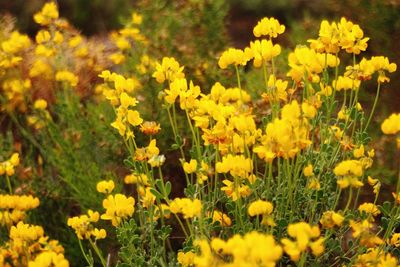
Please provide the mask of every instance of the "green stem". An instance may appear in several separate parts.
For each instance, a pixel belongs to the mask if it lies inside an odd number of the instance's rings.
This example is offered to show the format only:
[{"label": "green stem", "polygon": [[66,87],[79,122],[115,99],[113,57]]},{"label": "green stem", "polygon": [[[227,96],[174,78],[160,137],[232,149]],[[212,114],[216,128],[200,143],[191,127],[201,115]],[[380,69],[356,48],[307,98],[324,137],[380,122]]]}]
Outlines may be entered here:
[{"label": "green stem", "polygon": [[344,213],[348,210],[349,207],[353,196],[353,190],[351,186],[350,188],[349,195],[347,203],[345,208]]},{"label": "green stem", "polygon": [[90,238],[88,239],[95,252],[99,258],[103,266],[104,267],[108,266],[107,265],[105,260],[104,257],[103,257],[101,252],[97,246],[95,242],[93,242]]},{"label": "green stem", "polygon": [[8,188],[9,189],[9,193],[12,194],[13,192],[10,179],[8,175],[6,175],[6,179]]},{"label": "green stem", "polygon": [[88,258],[87,255],[84,250],[81,240],[78,237],[78,240],[79,246],[83,255],[85,259],[89,265],[91,267],[93,266],[93,261]]},{"label": "green stem", "polygon": [[380,90],[381,83],[379,82],[378,81],[377,91],[373,105],[370,115],[366,124],[365,127],[364,131],[366,131],[367,130],[370,123],[373,115],[375,111],[376,106],[379,98]]}]

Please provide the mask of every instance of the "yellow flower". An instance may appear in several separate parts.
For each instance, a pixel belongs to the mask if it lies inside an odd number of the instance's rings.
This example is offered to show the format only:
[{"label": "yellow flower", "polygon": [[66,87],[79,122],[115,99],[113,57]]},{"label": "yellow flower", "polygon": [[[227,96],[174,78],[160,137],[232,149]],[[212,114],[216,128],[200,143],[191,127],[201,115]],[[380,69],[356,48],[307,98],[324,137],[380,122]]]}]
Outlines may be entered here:
[{"label": "yellow flower", "polygon": [[337,80],[333,80],[332,85],[333,88],[338,91],[345,90],[356,90],[359,88],[360,84],[360,80],[357,80],[353,78],[345,76],[339,76]]},{"label": "yellow flower", "polygon": [[131,16],[132,18],[131,20],[133,24],[135,24],[140,25],[142,22],[142,16],[139,14],[135,12],[133,12]]},{"label": "yellow flower", "polygon": [[45,250],[39,254],[33,259],[29,260],[28,265],[28,267],[50,267],[54,266],[61,267],[69,267],[69,261],[65,259],[63,254],[61,253],[57,253],[54,251],[49,251]]},{"label": "yellow flower", "polygon": [[180,263],[182,267],[187,267],[194,266],[194,259],[196,255],[194,252],[190,251],[188,252],[178,252],[177,258],[178,262],[179,263]]},{"label": "yellow flower", "polygon": [[275,38],[280,34],[282,34],[285,30],[285,26],[280,24],[279,21],[274,18],[270,17],[272,18],[264,18],[257,23],[253,30],[253,33],[255,37],[260,37],[264,35],[268,36],[271,38]]},{"label": "yellow flower", "polygon": [[175,214],[179,213],[183,214],[184,218],[187,219],[191,218],[198,217],[201,215],[202,205],[200,200],[196,199],[193,200],[188,198],[175,198],[169,205],[170,211]]},{"label": "yellow flower", "polygon": [[344,219],[344,217],[340,214],[333,211],[327,211],[325,212],[324,212],[320,220],[320,222],[324,228],[325,228],[329,229],[334,227],[337,226],[339,227],[342,226]]},{"label": "yellow flower", "polygon": [[44,232],[42,227],[33,225],[25,224],[23,222],[19,222],[16,226],[11,227],[9,235],[11,239],[15,240],[19,239],[23,241],[33,241],[38,239],[44,235]]},{"label": "yellow flower", "polygon": [[51,37],[50,33],[46,30],[40,30],[36,35],[36,37],[35,38],[37,43],[39,44],[47,42],[51,39]]},{"label": "yellow flower", "polygon": [[119,52],[115,53],[114,53],[110,55],[109,54],[109,59],[115,64],[117,65],[122,64],[125,60],[126,59],[125,55]]},{"label": "yellow flower", "polygon": [[97,184],[96,188],[98,192],[106,194],[110,194],[113,190],[115,186],[113,181],[112,180],[108,180],[108,181],[103,180],[98,183]]},{"label": "yellow flower", "polygon": [[[28,36],[24,34],[21,34],[17,31],[13,31],[10,35],[8,39],[0,43],[0,48],[1,48],[3,52],[10,54],[16,54],[29,47],[31,43],[31,42]],[[19,57],[14,57],[14,59],[11,59],[11,64],[13,60],[18,61],[13,63],[18,63],[18,62],[23,59]]]},{"label": "yellow flower", "polygon": [[218,221],[220,224],[220,225],[224,227],[231,226],[232,222],[228,215],[220,211],[214,210],[212,213],[212,221],[214,222]]},{"label": "yellow flower", "polygon": [[399,132],[400,132],[400,113],[394,114],[396,113],[392,113],[388,118],[387,117],[381,125],[381,129],[384,134],[395,134]]},{"label": "yellow flower", "polygon": [[355,158],[359,158],[363,157],[365,152],[364,147],[362,144],[359,148],[355,149],[354,148],[353,154]]},{"label": "yellow flower", "polygon": [[337,23],[333,22],[334,23],[330,23],[326,20],[323,20],[320,25],[319,36],[320,37],[316,40],[312,39],[307,41],[310,43],[310,47],[316,51],[320,53],[337,53],[339,50],[340,33],[338,28]]},{"label": "yellow flower", "polygon": [[394,233],[391,238],[390,240],[390,244],[396,247],[400,247],[400,233]]},{"label": "yellow flower", "polygon": [[217,162],[216,165],[216,172],[219,173],[227,173],[229,172],[232,176],[236,177],[235,176],[243,178],[249,178],[253,171],[253,163],[251,159],[246,157],[242,155],[238,155],[236,156],[230,154],[228,155],[223,157],[221,162]]},{"label": "yellow flower", "polygon": [[[253,59],[253,63],[254,67],[258,68],[260,67],[267,62],[270,61],[281,53],[281,47],[277,44],[273,45],[272,41],[263,39],[264,40],[257,40],[253,42],[250,42],[250,47],[246,47],[244,51],[244,58],[248,60]],[[246,64],[239,63],[239,64],[234,63],[235,65],[239,65],[240,64],[244,65]],[[237,51],[238,55],[241,53]]]},{"label": "yellow flower", "polygon": [[107,234],[105,230],[106,229],[100,229],[100,230],[96,228],[93,231],[92,235],[94,236],[96,240],[101,239],[102,239],[106,238]]},{"label": "yellow flower", "polygon": [[79,239],[89,239],[93,235],[96,239],[105,238],[106,235],[105,230],[101,231],[94,227],[93,224],[94,223],[98,221],[100,216],[98,212],[93,212],[92,210],[88,210],[88,212],[89,213],[78,216],[73,217],[68,219],[67,224],[69,226],[74,229],[76,234]]},{"label": "yellow flower", "polygon": [[34,62],[30,70],[29,71],[29,76],[32,77],[36,77],[41,76],[44,78],[48,79],[52,76],[53,70],[51,66],[45,62],[41,60],[38,60]]},{"label": "yellow flower", "polygon": [[331,54],[324,54],[318,53],[313,50],[303,46],[296,47],[294,52],[290,53],[288,59],[289,67],[291,68],[287,74],[287,76],[291,77],[294,81],[299,82],[303,80],[304,78],[314,83],[319,83],[320,79],[319,74],[323,72],[325,66],[334,67],[339,65],[340,61],[337,57]]},{"label": "yellow flower", "polygon": [[218,62],[218,66],[222,69],[226,69],[229,65],[233,65],[232,64],[236,66],[241,65],[245,66],[250,59],[243,50],[231,48],[227,49],[229,50],[224,51],[220,58]]},{"label": "yellow flower", "polygon": [[251,203],[248,208],[248,214],[253,217],[253,216],[262,215],[263,217],[261,223],[261,224],[269,226],[274,226],[276,225],[274,221],[272,216],[270,216],[273,210],[273,204],[267,201],[258,200]]},{"label": "yellow flower", "polygon": [[361,163],[359,161],[355,160],[347,160],[340,162],[334,169],[334,173],[336,176],[340,176],[353,175],[358,177],[362,176],[363,172]]},{"label": "yellow flower", "polygon": [[34,108],[40,110],[45,110],[47,107],[47,101],[43,99],[39,99],[35,101],[34,104]]},{"label": "yellow flower", "polygon": [[374,56],[376,57],[372,57],[370,61],[376,72],[378,72],[378,83],[390,82],[389,81],[391,80],[387,77],[386,76],[385,71],[387,71],[391,73],[396,71],[397,67],[398,66],[394,63],[390,63],[387,57],[379,56]]},{"label": "yellow flower", "polygon": [[[288,225],[288,235],[296,240],[294,241],[284,237],[281,241],[284,246],[284,251],[290,256],[291,260],[296,262],[300,259],[301,253],[305,252],[309,246],[311,248],[313,255],[318,256],[324,251],[324,243],[323,245],[324,238],[318,238],[320,236],[320,231],[318,226],[311,226],[304,222],[297,223]],[[317,238],[319,239],[314,241],[312,240]]]},{"label": "yellow flower", "polygon": [[300,150],[307,147],[312,143],[309,139],[309,127],[308,120],[302,117],[300,105],[296,101],[292,101],[291,103],[284,105],[281,111],[281,118],[276,118],[271,122],[268,123],[266,127],[265,134],[261,136],[261,145],[256,146],[252,149],[258,156],[268,162],[270,162],[276,157],[281,157],[286,159],[295,157]]},{"label": "yellow flower", "polygon": [[250,188],[246,185],[241,184],[236,187],[234,182],[227,180],[223,180],[222,183],[226,186],[221,187],[221,191],[223,191],[225,192],[227,196],[231,197],[234,202],[240,198],[249,196],[251,192]]},{"label": "yellow flower", "polygon": [[184,162],[183,164],[183,168],[186,173],[190,174],[196,172],[197,168],[197,161],[193,159],[192,158],[188,164],[188,162]]},{"label": "yellow flower", "polygon": [[68,43],[69,47],[74,48],[75,48],[81,44],[83,40],[82,36],[78,34],[79,35],[73,36],[73,37],[69,39]]},{"label": "yellow flower", "polygon": [[395,257],[390,254],[379,248],[369,248],[366,253],[359,255],[358,256],[353,266],[354,267],[376,266],[379,267],[397,267],[399,262],[398,261]]},{"label": "yellow flower", "polygon": [[381,213],[376,205],[372,203],[362,203],[358,208],[358,209],[360,212],[364,212],[368,214],[371,214],[372,216],[376,216],[380,214]]},{"label": "yellow flower", "polygon": [[272,213],[273,209],[273,204],[267,201],[260,200],[256,200],[249,205],[248,210],[248,214],[251,216],[262,215],[267,214],[265,215],[269,215]]},{"label": "yellow flower", "polygon": [[69,83],[72,87],[73,87],[77,86],[79,79],[78,77],[71,72],[66,70],[62,70],[64,71],[58,71],[56,74],[56,78],[55,76],[56,81],[61,81]]},{"label": "yellow flower", "polygon": [[177,61],[172,57],[163,57],[161,65],[160,63],[156,63],[156,70],[153,74],[152,76],[156,79],[158,83],[162,83],[166,80],[168,80],[171,82],[178,78],[184,78],[185,76],[183,72],[184,67],[183,66],[181,67]]},{"label": "yellow flower", "polygon": [[147,175],[142,173],[143,174],[130,174],[125,176],[124,181],[127,184],[136,184],[136,183],[140,185],[149,185],[148,179]]},{"label": "yellow flower", "polygon": [[0,209],[14,209],[24,211],[28,210],[33,209],[39,206],[39,199],[30,195],[0,195]]},{"label": "yellow flower", "polygon": [[317,113],[317,109],[312,105],[306,102],[303,102],[301,106],[302,112],[304,117],[311,119],[315,117]]},{"label": "yellow flower", "polygon": [[219,238],[213,238],[210,243],[205,240],[197,240],[194,242],[195,246],[199,246],[200,253],[194,257],[194,265],[199,267],[220,266],[275,266],[281,257],[282,255],[282,249],[275,241],[272,235],[268,235],[252,231],[254,232],[247,233],[243,236],[235,235],[226,241]]},{"label": "yellow flower", "polygon": [[153,121],[144,121],[140,126],[140,131],[145,134],[148,135],[154,135],[158,133],[161,129],[159,124]]},{"label": "yellow flower", "polygon": [[358,177],[361,177],[363,174],[363,166],[361,162],[356,160],[345,160],[336,165],[334,169],[334,171],[335,175],[339,177],[337,181],[337,183],[341,189],[346,188],[350,186],[353,187],[358,188],[364,185],[363,184],[362,182],[358,180]]},{"label": "yellow flower", "polygon": [[109,195],[106,199],[103,200],[103,206],[107,211],[101,215],[101,219],[106,220],[111,220],[113,226],[118,226],[122,220],[129,217],[133,215],[134,209],[135,201],[133,197],[127,197],[122,194],[117,194],[113,195]]},{"label": "yellow flower", "polygon": [[56,2],[49,2],[44,5],[41,11],[35,14],[34,17],[33,16],[35,22],[43,26],[49,25],[54,20],[58,18],[59,16],[59,14],[57,6],[55,3]]},{"label": "yellow flower", "polygon": [[9,161],[10,164],[14,167],[18,166],[20,163],[19,153],[13,153],[10,158]]},{"label": "yellow flower", "polygon": [[314,175],[313,170],[313,166],[312,164],[308,164],[303,170],[304,176],[309,177]]},{"label": "yellow flower", "polygon": [[127,115],[127,120],[132,126],[136,126],[140,125],[143,121],[144,120],[140,117],[140,113],[138,111],[134,110],[128,110]]},{"label": "yellow flower", "polygon": [[351,220],[350,221],[350,228],[351,226],[353,232],[352,235],[355,238],[359,238],[360,240],[360,244],[367,247],[367,248],[371,248],[381,244],[383,243],[382,239],[380,238],[373,232],[374,226],[373,222],[369,220],[363,220],[362,222],[358,222]]}]

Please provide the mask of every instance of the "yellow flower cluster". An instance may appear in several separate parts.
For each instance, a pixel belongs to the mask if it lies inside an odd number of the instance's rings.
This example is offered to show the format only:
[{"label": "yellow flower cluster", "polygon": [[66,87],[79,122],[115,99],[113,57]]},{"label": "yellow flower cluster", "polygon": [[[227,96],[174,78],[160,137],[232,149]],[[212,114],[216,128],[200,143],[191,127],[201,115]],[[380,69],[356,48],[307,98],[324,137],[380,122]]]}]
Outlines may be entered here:
[{"label": "yellow flower cluster", "polygon": [[248,214],[252,217],[262,215],[263,217],[261,223],[261,224],[269,226],[275,226],[275,223],[271,215],[273,211],[273,204],[270,202],[261,200],[257,200],[249,204],[248,210]]},{"label": "yellow flower cluster", "polygon": [[197,161],[193,159],[191,159],[190,162],[184,162],[183,164],[183,168],[186,173],[190,174],[196,172],[197,168]]},{"label": "yellow flower cluster", "polygon": [[99,239],[104,239],[106,236],[106,231],[103,229],[99,229],[94,227],[93,223],[95,223],[99,221],[100,215],[98,212],[93,212],[92,210],[88,210],[87,216],[86,214],[85,214],[78,216],[73,217],[68,219],[67,224],[72,228],[73,228],[76,234],[79,239],[89,239],[93,236],[96,240]]},{"label": "yellow flower cluster", "polygon": [[248,179],[250,182],[254,182],[255,176],[252,174],[253,170],[253,163],[251,159],[247,158],[243,155],[239,155],[235,156],[230,154],[228,155],[223,157],[221,162],[217,162],[216,167],[216,172],[219,173],[229,173],[234,177],[239,177],[244,179]]},{"label": "yellow flower cluster", "polygon": [[350,226],[352,230],[352,235],[354,238],[358,238],[361,245],[366,247],[368,248],[372,248],[381,245],[384,241],[376,235],[374,231],[374,223],[370,220],[366,219],[362,221],[358,221],[350,220]]},{"label": "yellow flower cluster", "polygon": [[346,69],[345,76],[350,78],[353,80],[369,80],[373,74],[377,72],[378,74],[377,82],[380,83],[389,82],[390,80],[386,75],[385,71],[391,73],[397,70],[397,65],[394,63],[390,63],[388,58],[383,56],[375,56],[368,60],[364,58],[357,64],[353,66],[347,66]]},{"label": "yellow flower cluster", "polygon": [[358,208],[358,209],[361,213],[364,212],[369,215],[372,215],[371,219],[376,216],[380,214],[381,213],[376,205],[372,203],[362,203]]},{"label": "yellow flower cluster", "polygon": [[41,253],[33,260],[29,261],[28,266],[29,267],[69,267],[69,262],[65,259],[63,254],[61,253],[57,253],[53,251],[45,251]]},{"label": "yellow flower cluster", "polygon": [[34,15],[34,21],[39,24],[43,26],[46,26],[50,24],[55,20],[58,19],[59,15],[58,9],[55,3],[56,2],[48,2],[50,3],[46,3],[42,8],[42,10]]},{"label": "yellow flower cluster", "polygon": [[10,229],[10,238],[14,240],[19,239],[26,242],[33,241],[38,239],[44,235],[44,231],[42,227],[26,224],[22,223],[24,222],[19,222],[16,226],[12,226]]},{"label": "yellow flower cluster", "polygon": [[160,152],[158,146],[157,148],[156,139],[152,139],[147,147],[141,148],[136,149],[134,157],[136,161],[147,161],[148,164],[153,167],[157,167],[161,166],[164,162],[165,160],[165,156],[163,155],[159,155]]},{"label": "yellow flower cluster", "polygon": [[281,47],[277,44],[273,44],[272,38],[276,38],[279,34],[282,34],[285,30],[285,26],[280,24],[279,21],[273,18],[263,18],[254,28],[253,32],[255,37],[269,36],[268,40],[264,39],[260,40],[251,41],[249,47],[247,47],[243,50],[234,48],[230,48],[222,53],[219,59],[218,64],[221,69],[226,69],[230,65],[234,65],[236,69],[240,65],[246,66],[247,62],[253,59],[253,63],[254,67],[258,68],[265,65],[267,62],[271,61],[281,53]]},{"label": "yellow flower cluster", "polygon": [[51,116],[48,110],[46,109],[48,105],[47,101],[44,99],[36,99],[33,105],[33,109],[35,113],[27,116],[27,120],[28,124],[38,130],[39,129],[43,128],[46,124],[46,122],[50,120]]},{"label": "yellow flower cluster", "polygon": [[250,58],[244,51],[240,49],[230,48],[228,50],[224,51],[220,58],[218,62],[218,64],[221,69],[225,69],[230,65],[236,65],[234,66],[242,65],[246,65]]},{"label": "yellow flower cluster", "polygon": [[364,38],[364,34],[362,30],[358,25],[346,20],[345,18],[341,18],[339,23],[334,22],[330,23],[325,20],[321,22],[318,39],[313,39],[309,40],[311,48],[321,53],[338,53],[340,49],[344,50],[348,53],[360,54],[361,52],[366,50],[369,38],[367,37]]},{"label": "yellow flower cluster", "polygon": [[15,171],[15,167],[17,167],[18,166],[20,162],[19,155],[18,153],[13,153],[9,159],[0,163],[0,175],[2,175],[7,174],[5,175],[10,176],[14,175]]},{"label": "yellow flower cluster", "polygon": [[156,70],[153,74],[152,76],[156,79],[158,83],[162,83],[166,80],[172,82],[176,79],[181,78],[181,79],[185,77],[185,75],[183,72],[184,67],[183,66],[181,67],[177,61],[172,57],[164,57],[162,60],[161,65],[160,63],[156,63]]},{"label": "yellow flower cluster", "polygon": [[61,70],[56,73],[55,80],[57,81],[66,82],[72,87],[76,87],[78,83],[79,79],[78,77],[71,72],[66,70]]},{"label": "yellow flower cluster", "polygon": [[264,40],[255,40],[254,42],[250,42],[250,47],[246,47],[244,51],[244,52],[249,60],[253,59],[253,63],[254,67],[258,68],[263,66],[264,63],[267,62],[271,61],[273,58],[278,56],[281,52],[281,47],[277,44],[274,45],[271,40],[267,40],[263,39]]},{"label": "yellow flower cluster", "polygon": [[113,226],[117,226],[125,219],[132,216],[135,208],[135,199],[132,197],[127,197],[122,194],[117,194],[113,195],[109,195],[106,199],[103,200],[103,206],[107,211],[101,215],[101,219],[106,220],[111,220]]},{"label": "yellow flower cluster", "polygon": [[182,267],[189,267],[194,265],[195,253],[191,251],[187,252],[178,252],[177,257],[178,263],[181,264]]},{"label": "yellow flower cluster", "polygon": [[115,121],[110,125],[119,131],[120,135],[127,139],[135,136],[130,126],[136,126],[140,125],[143,121],[138,111],[129,108],[136,106],[138,102],[136,98],[128,94],[132,93],[135,89],[135,80],[131,78],[126,78],[121,75],[116,74],[109,71],[103,71],[99,77],[103,78],[106,83],[107,81],[109,87],[103,91],[104,96],[109,100],[112,105],[117,107],[116,110],[117,117]]},{"label": "yellow flower cluster", "polygon": [[153,121],[144,121],[140,126],[140,131],[146,135],[154,135],[158,133],[161,129],[160,124],[157,123]]},{"label": "yellow flower cluster", "polygon": [[390,243],[391,245],[396,247],[400,247],[400,233],[394,233],[391,238],[390,241]]},{"label": "yellow flower cluster", "polygon": [[323,213],[321,218],[320,221],[321,225],[325,228],[330,229],[335,227],[336,226],[341,227],[343,223],[344,219],[344,217],[340,214],[333,211],[327,211]]},{"label": "yellow flower cluster", "polygon": [[318,226],[311,226],[307,223],[303,222],[288,225],[288,235],[296,240],[293,241],[287,238],[281,240],[285,252],[289,255],[292,260],[297,262],[299,260],[302,253],[307,251],[308,248],[311,249],[312,254],[316,256],[321,255],[324,251],[324,238],[320,236],[320,231]]},{"label": "yellow flower cluster", "polygon": [[115,186],[114,182],[111,180],[105,181],[107,180],[104,180],[97,183],[96,188],[98,192],[106,194],[110,194],[113,190]]},{"label": "yellow flower cluster", "polygon": [[[110,35],[110,39],[113,44],[118,50],[109,55],[109,59],[116,65],[119,65],[125,62],[128,55],[134,45],[145,44],[149,41],[146,38],[141,32],[139,27],[142,22],[142,16],[136,12],[132,13],[132,18],[131,22],[126,25],[123,29],[113,32],[112,31]],[[146,73],[145,67],[143,64],[140,66]]]},{"label": "yellow flower cluster", "polygon": [[200,94],[200,87],[194,85],[192,81],[190,81],[189,86],[187,80],[184,78],[177,78],[170,82],[169,89],[165,89],[165,101],[169,104],[173,104],[176,100],[179,95],[180,108],[184,110],[193,108],[195,104],[196,99]]},{"label": "yellow flower cluster", "polygon": [[265,134],[260,137],[261,145],[256,146],[253,150],[259,157],[267,162],[271,162],[275,157],[291,158],[295,157],[299,151],[305,148],[311,144],[309,137],[309,127],[307,118],[303,117],[301,111],[301,107],[296,101],[292,101],[291,103],[284,106],[281,111],[281,119],[277,118],[272,122],[268,123],[266,127]]},{"label": "yellow flower cluster", "polygon": [[23,222],[19,222],[16,226],[11,226],[9,233],[10,240],[0,246],[0,266],[20,266],[45,267],[49,266],[68,267],[69,263],[63,256],[64,248],[55,240],[49,240],[44,234],[43,228],[39,226],[24,224]]},{"label": "yellow flower cluster", "polygon": [[336,165],[334,169],[334,174],[340,178],[336,181],[340,188],[354,187],[357,188],[363,186],[363,183],[357,179],[363,175],[363,167],[360,161],[356,160],[345,160]]},{"label": "yellow flower cluster", "polygon": [[355,263],[351,266],[356,267],[372,266],[381,267],[398,267],[399,262],[397,258],[389,253],[385,252],[378,248],[370,248],[367,252],[358,256]]},{"label": "yellow flower cluster", "polygon": [[314,50],[304,46],[297,46],[294,51],[289,54],[288,62],[290,69],[286,76],[291,78],[298,83],[304,79],[310,81],[314,83],[320,83],[320,75],[327,66],[332,68],[338,66],[340,62],[339,58],[336,55],[319,53]]},{"label": "yellow flower cluster", "polygon": [[176,214],[181,213],[185,219],[187,219],[201,216],[202,207],[202,203],[199,199],[179,198],[175,198],[174,200],[169,203],[169,208],[172,213]]},{"label": "yellow flower cluster", "polygon": [[387,118],[385,119],[381,125],[381,129],[384,134],[396,134],[400,132],[400,113],[396,114],[395,112],[394,114],[392,114]]},{"label": "yellow flower cluster", "polygon": [[39,199],[35,197],[28,195],[21,195],[23,196],[15,195],[0,195],[0,225],[10,226],[18,222],[23,220],[25,217],[25,211],[33,209],[39,206]]},{"label": "yellow flower cluster", "polygon": [[274,18],[262,18],[257,24],[254,28],[253,31],[254,36],[257,37],[264,36],[262,35],[268,36],[271,38],[275,38],[280,34],[284,33],[285,29],[285,26],[280,24],[278,20]]},{"label": "yellow flower cluster", "polygon": [[216,210],[215,209],[212,213],[212,221],[214,222],[218,221],[220,224],[220,225],[224,227],[231,226],[232,222],[229,216],[226,214],[220,211]]},{"label": "yellow flower cluster", "polygon": [[213,238],[210,243],[205,240],[198,240],[194,242],[200,249],[200,254],[195,256],[193,261],[195,266],[200,267],[217,266],[221,267],[236,266],[275,266],[277,261],[282,257],[282,248],[275,241],[273,236],[260,233],[254,231],[248,233],[243,236],[235,235],[226,241],[219,238]]}]

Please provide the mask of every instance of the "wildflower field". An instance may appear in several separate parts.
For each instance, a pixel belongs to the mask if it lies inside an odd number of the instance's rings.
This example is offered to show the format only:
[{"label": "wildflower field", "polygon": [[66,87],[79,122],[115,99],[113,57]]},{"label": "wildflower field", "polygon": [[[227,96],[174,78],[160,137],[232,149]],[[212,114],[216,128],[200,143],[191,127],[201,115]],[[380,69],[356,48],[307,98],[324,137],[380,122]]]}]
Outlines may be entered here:
[{"label": "wildflower field", "polygon": [[[129,17],[124,17],[120,28],[103,35],[86,37],[62,16],[56,2],[47,2],[32,15],[38,29],[32,37],[20,31],[10,16],[0,17],[0,266],[50,267],[87,266],[177,266],[222,267],[321,266],[400,267],[400,113],[379,114],[382,90],[392,90],[390,80],[397,68],[395,60],[369,51],[368,47],[375,37],[365,35],[363,27],[344,17],[314,25],[316,34],[304,36],[305,42],[289,46],[282,41],[289,28],[273,17],[262,18],[248,30],[253,39],[243,48],[235,48],[228,40],[224,21],[227,11],[225,1],[141,1]],[[364,106],[361,99],[366,88],[373,88],[374,95],[370,105]],[[395,179],[388,180],[385,173]]]}]

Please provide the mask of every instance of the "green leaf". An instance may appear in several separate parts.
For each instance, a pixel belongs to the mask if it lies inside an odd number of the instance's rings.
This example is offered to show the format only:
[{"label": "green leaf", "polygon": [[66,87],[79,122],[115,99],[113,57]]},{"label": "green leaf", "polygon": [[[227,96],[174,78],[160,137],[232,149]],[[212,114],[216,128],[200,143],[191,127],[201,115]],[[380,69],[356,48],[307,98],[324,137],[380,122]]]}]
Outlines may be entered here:
[{"label": "green leaf", "polygon": [[171,193],[171,190],[172,186],[170,181],[167,181],[165,185],[166,197],[170,195],[169,194]]},{"label": "green leaf", "polygon": [[164,198],[162,194],[160,192],[153,188],[150,188],[150,192],[158,199],[156,200],[160,200]]}]

